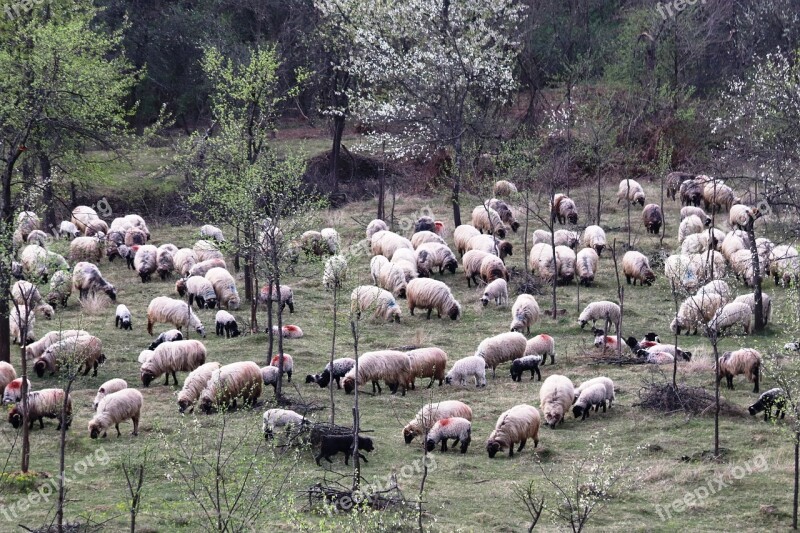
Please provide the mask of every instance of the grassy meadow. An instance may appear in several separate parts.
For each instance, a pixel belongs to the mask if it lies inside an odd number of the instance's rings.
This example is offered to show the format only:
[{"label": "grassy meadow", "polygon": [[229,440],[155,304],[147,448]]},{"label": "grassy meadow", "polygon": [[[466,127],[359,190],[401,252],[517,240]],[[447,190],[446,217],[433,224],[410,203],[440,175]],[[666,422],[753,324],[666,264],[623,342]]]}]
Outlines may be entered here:
[{"label": "grassy meadow", "polygon": [[[592,445],[593,435],[612,452],[612,464],[627,468],[606,502],[588,522],[589,531],[648,531],[785,530],[791,523],[792,444],[781,429],[745,412],[757,397],[741,375],[735,379],[736,390],[722,390],[723,399],[742,408],[741,415],[723,415],[720,422],[721,446],[727,450],[720,463],[698,459],[704,451],[713,450],[713,417],[648,411],[635,406],[644,383],[669,379],[672,369],[640,365],[616,366],[591,364],[593,334],[577,327],[578,310],[591,301],[618,298],[611,254],[604,251],[594,287],[578,289],[575,284],[558,288],[558,305],[567,311],[555,320],[544,316],[530,334],[548,333],[556,339],[556,365],[542,367],[543,378],[558,372],[577,382],[600,375],[610,376],[619,388],[613,408],[582,421],[570,417],[555,430],[541,429],[539,449],[529,446],[510,460],[505,453],[489,460],[484,443],[501,412],[521,402],[538,406],[539,381],[511,382],[506,363],[484,389],[445,386],[426,389],[423,380],[405,396],[361,394],[362,424],[376,444],[361,472],[367,482],[397,473],[399,487],[408,498],[415,498],[421,475],[413,466],[423,454],[418,440],[405,446],[400,430],[425,402],[460,399],[473,407],[472,444],[467,454],[434,452],[435,464],[425,481],[426,526],[437,531],[527,531],[528,514],[514,496],[514,487],[533,481],[550,506],[557,507],[562,502],[543,476],[538,463],[553,477],[568,476],[574,464],[599,453]],[[67,474],[77,472],[70,481],[66,514],[70,522],[100,523],[111,532],[127,527],[126,484],[120,465],[124,459],[149,451],[138,531],[196,531],[209,525],[195,498],[179,474],[190,471],[179,449],[209,447],[219,435],[222,415],[179,415],[175,399],[179,387],[162,385],[161,378],[142,391],[145,401],[139,437],[132,437],[127,423],[120,438],[111,430],[107,439],[90,440],[87,428],[96,387],[114,376],[140,388],[137,357],[151,340],[146,331],[146,307],[158,295],[175,296],[174,281],[143,283],[123,262],[102,260],[100,270],[118,289],[118,300],[133,312],[134,331],[114,329],[114,305],[84,313],[75,294],[52,322],[37,319],[36,338],[53,328],[83,328],[102,339],[107,360],[96,377],[78,378],[73,395],[74,419],[67,441]],[[318,468],[310,450],[284,452],[263,444],[261,414],[274,404],[272,389],[265,389],[260,406],[225,415],[226,444],[241,446],[239,462],[256,454],[260,475],[277,461],[278,467],[267,476],[261,498],[266,506],[255,530],[368,529],[369,524],[350,517],[322,518],[303,509],[303,490],[322,479],[327,470],[347,474],[342,455]],[[386,324],[367,319],[361,322],[359,352],[411,344],[442,347],[452,361],[471,354],[482,339],[509,330],[510,307],[480,306],[481,289],[468,288],[461,268],[454,274],[436,275],[450,286],[465,310],[461,320],[426,320],[423,312],[410,317],[402,300],[403,316],[399,324]],[[294,288],[296,311],[284,319],[303,328],[304,338],[285,341],[285,351],[294,357],[295,367],[289,397],[326,406],[328,391],[303,381],[306,374],[320,372],[330,356],[333,321],[333,298],[321,285],[322,263],[300,265],[285,281]],[[653,287],[625,286],[623,334],[638,336],[653,330],[670,343],[669,323],[674,313],[674,303],[660,265]],[[208,360],[224,364],[249,359],[265,365],[267,337],[262,333],[227,340],[214,335],[214,309],[198,311],[207,333]],[[769,351],[795,337],[786,324],[791,313],[785,289],[766,281],[765,288],[773,298],[773,320],[764,335],[752,338],[728,335],[719,342],[721,351],[747,346]],[[308,222],[308,229],[337,228],[345,248],[364,239],[364,228],[375,210],[374,202],[363,202],[320,213]],[[701,336],[681,337],[680,346],[693,352],[693,361],[679,363],[678,380],[713,391],[713,363],[709,341]],[[369,256],[351,256],[347,288],[341,296],[335,356],[353,356],[347,318],[351,288],[369,282]],[[427,206],[448,226],[448,242],[452,245],[452,213],[445,197],[398,197],[396,230],[408,236],[419,209]],[[50,421],[31,432],[31,469],[53,476],[59,471],[56,423]],[[625,209],[615,201],[616,183],[606,186],[602,222],[610,243],[627,241]],[[33,528],[52,521],[54,497],[9,517],[0,512],[0,531],[11,531],[18,523]],[[190,247],[198,237],[197,227],[166,227],[149,220],[153,245],[168,243]],[[662,519],[656,506],[664,507],[722,475],[727,486]],[[634,247],[652,258],[658,255],[659,237],[645,234],[637,207],[631,210]],[[667,201],[665,251],[677,250],[678,203]],[[508,237],[515,247],[506,264],[520,273],[526,268],[521,231]],[[336,422],[350,424],[353,397],[336,390]],[[7,484],[0,493],[0,509],[7,509],[26,494]],[[734,477],[735,466],[752,463],[762,453],[767,469]],[[586,223],[588,191],[572,191],[580,211],[579,229]],[[57,377],[32,377],[33,389],[64,385]],[[548,531],[566,527],[545,512],[538,526]],[[8,450],[19,436],[8,423],[0,429]],[[376,529],[413,529],[417,523],[409,519],[404,525],[374,524]],[[768,234],[779,229],[777,221],[769,220],[757,230]],[[19,468],[18,440],[6,470]],[[77,464],[88,456],[99,457],[101,446],[103,459],[84,468]],[[480,199],[470,197],[462,210],[467,218]],[[658,183],[642,183],[652,200],[657,197]],[[519,275],[509,285],[511,303],[517,295]],[[542,309],[550,308],[550,295],[536,295]],[[66,255],[67,241],[53,243],[52,249]],[[328,408],[311,414],[316,420],[327,421]],[[234,314],[239,320],[250,319],[244,307]],[[764,376],[761,391],[773,387],[771,378]],[[730,279],[738,295],[747,289]],[[262,312],[259,317],[261,332],[266,320]],[[716,224],[727,231],[727,219]]]}]

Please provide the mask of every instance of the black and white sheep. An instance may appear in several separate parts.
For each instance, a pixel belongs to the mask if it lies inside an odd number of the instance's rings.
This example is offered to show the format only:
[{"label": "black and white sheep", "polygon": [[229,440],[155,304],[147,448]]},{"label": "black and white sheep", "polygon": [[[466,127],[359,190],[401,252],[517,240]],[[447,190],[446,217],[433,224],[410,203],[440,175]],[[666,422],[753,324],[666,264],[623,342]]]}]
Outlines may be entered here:
[{"label": "black and white sheep", "polygon": [[281,311],[288,306],[290,314],[294,313],[294,294],[293,290],[289,285],[281,284],[279,292],[274,288],[270,291],[271,284],[267,284],[261,288],[259,295],[259,304],[263,304],[265,309],[269,293],[272,292],[272,298],[273,302],[279,302]]},{"label": "black and white sheep", "polygon": [[222,310],[218,310],[215,316],[215,320],[216,336],[225,336],[225,338],[239,337],[240,333],[235,317],[226,311]]},{"label": "black and white sheep", "polygon": [[605,413],[608,400],[606,387],[601,383],[597,383],[583,388],[577,398],[572,410],[575,418],[580,418],[584,420],[589,416],[589,412],[593,406],[596,412],[601,405]]},{"label": "black and white sheep", "polygon": [[536,376],[540,382],[542,378],[539,367],[542,361],[543,357],[539,355],[527,355],[513,361],[512,362],[510,372],[512,380],[520,382],[525,371],[531,371],[531,381]]},{"label": "black and white sheep", "polygon": [[331,362],[328,363],[320,374],[306,376],[306,383],[316,383],[322,388],[327,387],[330,382],[331,378],[336,382],[337,389],[341,389],[341,379],[355,366],[355,359],[347,357],[334,359],[333,364],[333,372],[331,376]]},{"label": "black and white sheep", "polygon": [[125,330],[132,330],[132,318],[130,310],[123,304],[119,304],[116,309],[115,318],[115,327]]},{"label": "black and white sheep", "polygon": [[188,295],[188,302],[190,306],[196,302],[199,309],[207,308],[211,309],[215,308],[217,303],[217,296],[213,286],[204,276],[190,276],[186,278],[179,279],[176,283],[175,288],[177,293],[182,297]]},{"label": "black and white sheep", "polygon": [[161,344],[165,342],[172,342],[178,340],[183,340],[183,336],[180,330],[176,329],[173,329],[160,333],[149,346],[147,349],[151,351],[154,350]]},{"label": "black and white sheep", "polygon": [[423,435],[426,431],[430,430],[437,421],[448,418],[457,417],[472,421],[472,411],[470,407],[461,401],[455,400],[446,400],[439,402],[426,404],[417,412],[415,418],[410,421],[404,428],[402,432],[406,444],[410,444],[417,435]]}]

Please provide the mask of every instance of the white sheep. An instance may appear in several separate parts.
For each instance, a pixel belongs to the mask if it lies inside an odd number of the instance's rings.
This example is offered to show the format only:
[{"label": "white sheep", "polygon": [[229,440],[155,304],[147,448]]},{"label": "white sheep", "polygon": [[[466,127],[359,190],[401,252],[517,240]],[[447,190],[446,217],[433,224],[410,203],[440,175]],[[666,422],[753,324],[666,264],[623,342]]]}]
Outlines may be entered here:
[{"label": "white sheep", "polygon": [[776,285],[780,282],[783,286],[787,286],[793,281],[796,283],[800,277],[800,258],[795,247],[786,245],[779,245],[774,247],[769,257],[770,272],[774,279]]},{"label": "white sheep", "polygon": [[428,347],[411,350],[405,352],[410,361],[411,369],[411,378],[408,384],[408,388],[415,389],[415,378],[431,378],[427,388],[432,387],[433,383],[438,380],[440,387],[445,379],[445,373],[448,357],[446,352],[436,347]]},{"label": "white sheep", "polygon": [[670,283],[677,288],[682,287],[686,290],[691,292],[696,290],[700,281],[703,277],[704,269],[704,265],[701,256],[697,254],[686,255],[676,254],[668,257],[665,263],[665,276]]},{"label": "white sheep", "polygon": [[373,255],[383,255],[390,260],[397,249],[404,248],[414,249],[412,243],[407,239],[393,232],[384,230],[374,233],[371,239],[371,248]]},{"label": "white sheep", "polygon": [[442,237],[431,231],[419,231],[421,232],[414,233],[410,239],[413,247],[416,249],[421,245],[427,243],[437,243],[446,245],[446,241]]},{"label": "white sheep", "polygon": [[498,256],[502,259],[504,259],[508,256],[513,255],[513,245],[509,242],[504,240],[500,240],[496,237],[492,235],[484,235],[480,234],[470,238],[467,243],[466,250],[480,250]]},{"label": "white sheep", "polygon": [[499,214],[494,210],[485,205],[481,205],[474,208],[472,214],[472,226],[479,230],[481,233],[485,232],[489,234],[495,235],[500,238],[505,238],[506,234],[506,228]]},{"label": "white sheep", "polygon": [[[336,287],[340,287],[347,280],[348,265],[347,258],[343,255],[333,255],[326,260],[323,272],[323,284],[326,289],[332,290]],[[404,273],[400,270],[401,274],[404,278]]]},{"label": "white sheep", "polygon": [[512,182],[505,180],[498,180],[493,187],[493,193],[495,196],[506,197],[510,197],[516,195],[518,192],[517,188]]},{"label": "white sheep", "polygon": [[211,225],[207,224],[200,227],[200,235],[201,239],[213,239],[219,242],[225,241],[222,230],[218,227]]},{"label": "white sheep", "polygon": [[[403,270],[406,282],[419,276],[417,264],[417,254],[409,250],[404,248],[396,251],[390,263],[397,265]],[[428,275],[430,272],[430,268],[429,266]],[[375,256],[379,258],[383,256]],[[433,263],[431,260],[431,267]]]},{"label": "white sheep", "polygon": [[599,301],[588,304],[581,313],[578,320],[581,330],[591,320],[593,328],[598,320],[607,321],[615,326],[615,332],[619,337],[619,327],[621,319],[621,311],[619,305],[609,301]]},{"label": "white sheep", "polygon": [[449,384],[456,383],[465,387],[468,378],[475,377],[476,387],[486,387],[486,361],[482,357],[473,355],[457,360],[445,377],[445,383]]},{"label": "white sheep", "polygon": [[584,388],[579,395],[573,407],[573,413],[576,418],[583,420],[587,418],[592,407],[597,411],[599,406],[603,406],[603,412],[606,412],[607,402],[606,388],[602,383],[597,383]]},{"label": "white sheep", "polygon": [[643,208],[645,204],[645,194],[643,188],[637,181],[630,179],[625,179],[620,181],[617,196],[618,200],[618,204],[624,199],[633,204],[639,203]]},{"label": "white sheep", "polygon": [[[273,302],[279,302],[281,312],[287,305],[291,315],[294,311],[294,294],[293,290],[289,285],[281,284],[279,291],[272,287],[272,298]],[[262,287],[259,294],[259,304],[263,304],[260,308],[266,309],[267,297],[269,294],[271,285],[267,284]]]},{"label": "white sheep", "polygon": [[[34,422],[38,420],[40,424],[40,429],[44,427],[43,418],[59,419],[58,430],[64,424],[68,430],[72,420],[72,404],[71,397],[62,389],[52,388],[28,393],[27,404],[27,417],[29,421],[29,427],[33,428]],[[8,415],[8,420],[16,430],[22,425],[24,417],[23,411],[24,407],[23,402],[19,402],[11,409]]]},{"label": "white sheep", "polygon": [[565,376],[556,374],[548,377],[542,385],[540,389],[540,407],[544,415],[545,422],[551,429],[555,429],[556,425],[563,422],[565,414],[573,404],[575,396],[574,391],[574,386],[571,380]]},{"label": "white sheep", "polygon": [[224,259],[223,255],[216,243],[206,240],[200,240],[195,242],[192,249],[196,252],[199,263],[210,259]]},{"label": "white sheep", "polygon": [[559,245],[555,247],[557,270],[558,282],[561,284],[571,284],[575,276],[577,258],[575,253],[570,247]]},{"label": "white sheep", "polygon": [[233,276],[225,268],[215,267],[207,271],[204,277],[213,286],[217,302],[219,306],[229,310],[235,310],[239,309],[241,302]]},{"label": "white sheep", "polygon": [[406,295],[410,314],[414,316],[414,309],[418,307],[423,309],[427,309],[427,319],[430,319],[432,310],[435,308],[440,319],[443,313],[450,317],[453,320],[457,320],[461,314],[461,305],[456,301],[447,285],[440,281],[426,278],[417,278],[408,283],[406,290]]},{"label": "white sheep", "polygon": [[95,412],[96,411],[101,400],[107,395],[128,388],[128,384],[124,379],[118,378],[114,378],[103,383],[98,389],[98,391],[93,401],[92,408]]},{"label": "white sheep", "polygon": [[416,250],[417,265],[420,261],[425,262],[424,257],[420,259],[423,253],[431,254],[433,258],[433,266],[438,267],[440,275],[446,269],[453,273],[457,270],[458,263],[455,256],[447,245],[433,242],[429,242],[420,245]]},{"label": "white sheep", "polygon": [[589,287],[594,281],[598,266],[599,260],[597,252],[592,248],[583,248],[577,253],[576,262],[576,271],[582,285]]},{"label": "white sheep", "polygon": [[521,332],[523,329],[530,333],[530,326],[539,320],[540,314],[540,309],[537,301],[532,295],[526,294],[520,294],[511,308],[512,320],[510,327],[510,331],[516,331]]},{"label": "white sheep", "polygon": [[501,278],[499,278],[486,285],[481,300],[484,307],[488,306],[489,301],[493,300],[497,306],[504,306],[508,305],[508,295],[507,284],[505,280]]},{"label": "white sheep", "polygon": [[247,405],[253,405],[261,394],[263,379],[260,369],[256,363],[249,361],[241,361],[222,366],[213,371],[211,377],[200,396],[200,408],[207,415],[220,406],[237,405],[237,399],[241,399]]},{"label": "white sheep", "polygon": [[140,377],[144,386],[148,387],[153,380],[164,374],[166,375],[165,385],[169,384],[170,373],[176,386],[177,384],[176,372],[190,372],[205,363],[207,353],[205,347],[200,341],[193,340],[181,340],[160,344],[154,351],[153,355],[140,366]]},{"label": "white sheep", "polygon": [[158,251],[158,247],[151,245],[141,245],[135,253],[134,260],[134,267],[137,273],[140,277],[143,283],[150,281],[152,274],[155,273],[158,267],[157,261]]},{"label": "white sheep", "polygon": [[362,285],[355,288],[351,294],[351,314],[360,318],[361,312],[374,306],[374,317],[389,322],[399,322],[401,317],[401,310],[394,297],[391,293],[378,287]]},{"label": "white sheep", "polygon": [[327,251],[332,255],[338,254],[340,246],[340,238],[338,232],[333,228],[324,228],[319,232],[322,238],[327,247]]},{"label": "white sheep", "polygon": [[84,261],[97,263],[102,259],[104,250],[104,239],[98,236],[88,237],[85,236],[74,239],[70,244],[69,259],[74,262]]},{"label": "white sheep", "polygon": [[166,280],[172,273],[175,269],[174,259],[174,255],[178,252],[178,248],[174,244],[163,244],[158,247],[156,259],[157,268],[156,270],[162,280]]},{"label": "white sheep", "polygon": [[480,235],[480,233],[474,226],[465,224],[457,227],[454,231],[453,236],[456,248],[460,255],[463,256],[469,249],[468,244],[472,238]]},{"label": "white sheep", "polygon": [[112,301],[116,301],[116,291],[115,287],[104,279],[96,265],[89,262],[79,262],[73,267],[72,281],[73,289],[78,291],[81,301],[90,294],[94,295],[95,293],[100,291],[105,293]]},{"label": "white sheep", "polygon": [[62,307],[66,307],[70,296],[72,292],[72,282],[70,273],[63,270],[58,270],[50,277],[50,289],[47,296],[47,301],[52,307],[60,303]]},{"label": "white sheep", "polygon": [[583,390],[595,384],[602,384],[605,388],[605,394],[609,409],[615,399],[614,384],[610,378],[601,376],[582,382],[579,386],[574,389],[575,399],[579,397]]},{"label": "white sheep", "polygon": [[432,428],[435,423],[440,420],[453,417],[457,417],[472,421],[472,411],[470,407],[461,401],[455,400],[447,400],[439,402],[426,404],[418,411],[415,417],[404,428],[402,433],[406,444],[410,444],[417,435],[421,435]]},{"label": "white sheep", "polygon": [[200,320],[187,303],[180,300],[171,299],[171,298],[160,296],[153,299],[148,306],[147,315],[148,320],[147,331],[149,335],[153,336],[153,325],[160,322],[172,324],[179,330],[190,327],[194,328],[197,333],[205,338],[205,330]]},{"label": "white sheep", "polygon": [[[769,295],[763,292],[761,293],[762,300],[762,317],[764,325],[768,324],[771,319],[771,299]],[[748,293],[737,297],[734,301],[735,302],[743,303],[749,306],[754,314],[756,309],[755,296],[753,293]]]},{"label": "white sheep", "polygon": [[262,381],[265,386],[270,385],[275,389],[277,388],[277,384],[280,380],[280,374],[279,369],[273,366],[269,365],[260,369]]},{"label": "white sheep", "polygon": [[188,408],[190,413],[193,411],[195,402],[199,399],[202,392],[204,390],[214,371],[220,368],[220,363],[216,362],[210,362],[202,365],[190,372],[184,381],[182,389],[178,394],[177,402],[181,413],[185,413]]},{"label": "white sheep", "polygon": [[185,278],[189,277],[190,269],[198,262],[196,253],[190,248],[181,248],[173,255],[173,261],[176,272],[182,277]]},{"label": "white sheep", "polygon": [[670,324],[670,328],[673,333],[679,335],[681,331],[685,329],[687,335],[691,333],[697,334],[698,327],[711,321],[718,310],[724,307],[723,299],[720,295],[711,293],[704,293],[686,298],[679,308],[677,315]]},{"label": "white sheep", "polygon": [[[727,304],[731,299],[733,292],[728,283],[723,280],[713,280],[697,290],[697,295],[708,294],[717,294],[721,296],[724,303]],[[739,301],[738,297],[735,301]]]},{"label": "white sheep", "polygon": [[597,253],[600,257],[606,246],[606,236],[604,231],[600,226],[594,225],[589,225],[584,231],[582,235],[582,243],[583,247],[593,248]]},{"label": "white sheep", "polygon": [[546,334],[540,334],[528,340],[527,339],[525,354],[525,356],[534,355],[538,355],[542,357],[542,362],[546,364],[548,354],[550,358],[550,365],[554,364],[555,354],[555,343],[554,338]]},{"label": "white sheep", "polygon": [[678,243],[683,243],[684,241],[689,235],[702,233],[706,230],[706,225],[702,219],[696,215],[691,214],[681,220],[679,227],[678,238]]},{"label": "white sheep", "polygon": [[34,330],[35,326],[35,313],[34,309],[23,305],[13,305],[9,318],[9,326],[12,343],[19,344],[20,346],[29,344],[34,342],[35,338]]},{"label": "white sheep", "polygon": [[287,437],[290,437],[292,430],[298,431],[303,429],[311,423],[308,419],[293,411],[284,409],[274,408],[266,411],[262,416],[262,430],[266,439],[272,439],[276,428],[286,428]]},{"label": "white sheep", "polygon": [[366,236],[368,243],[371,243],[371,239],[373,235],[379,231],[388,231],[389,229],[388,225],[382,220],[378,219],[374,219],[366,226]]},{"label": "white sheep", "polygon": [[116,309],[115,318],[115,327],[125,330],[132,330],[132,318],[130,310],[123,304],[119,304]]},{"label": "white sheep", "polygon": [[737,375],[744,374],[748,381],[754,382],[754,393],[759,393],[760,369],[762,358],[760,353],[754,349],[743,348],[738,350],[725,352],[718,360],[719,370],[718,383],[724,377],[726,380],[728,389],[733,390],[733,378]]},{"label": "white sheep", "polygon": [[554,195],[551,206],[551,216],[557,219],[559,224],[565,224],[567,220],[571,224],[576,224],[578,220],[577,208],[573,200],[564,194],[558,193]]},{"label": "white sheep", "polygon": [[502,260],[498,257],[490,254],[482,259],[479,270],[481,280],[485,285],[497,279],[509,280],[509,274]]},{"label": "white sheep", "polygon": [[133,427],[132,435],[137,436],[143,401],[143,397],[137,389],[126,388],[119,391],[106,395],[97,407],[97,414],[89,421],[88,428],[91,438],[106,437],[108,428],[113,425],[120,437],[119,423],[129,419],[132,421]]},{"label": "white sheep", "polygon": [[721,333],[732,326],[741,325],[746,336],[750,334],[753,312],[751,308],[748,304],[741,302],[731,302],[723,307],[708,323],[708,327],[712,330]]},{"label": "white sheep", "polygon": [[343,384],[346,394],[352,393],[355,388],[371,382],[373,386],[373,392],[377,389],[378,394],[382,391],[378,380],[384,380],[394,395],[400,386],[402,389],[402,395],[405,396],[408,383],[412,381],[412,374],[410,361],[404,352],[393,350],[381,350],[383,351],[367,352],[361,355],[358,360],[358,373],[355,367],[346,374]]},{"label": "white sheep", "polygon": [[102,343],[99,338],[89,335],[65,337],[61,340],[50,345],[45,350],[34,362],[33,369],[37,376],[42,378],[47,370],[51,375],[58,371],[61,366],[66,363],[77,366],[77,371],[84,370],[83,375],[88,375],[89,371],[93,370],[93,376],[97,376],[97,367],[106,361],[106,357],[102,351]]},{"label": "white sheep", "polygon": [[640,252],[631,250],[624,254],[622,263],[624,275],[628,284],[630,284],[632,279],[635,287],[637,279],[641,285],[652,285],[656,278],[650,267],[648,258]]},{"label": "white sheep", "polygon": [[73,222],[67,221],[61,221],[59,228],[59,233],[60,235],[69,237],[73,239],[80,236],[80,232]]},{"label": "white sheep", "polygon": [[142,350],[139,355],[137,359],[137,360],[140,365],[145,363],[146,361],[150,359],[154,353],[154,350],[146,349],[148,350]]},{"label": "white sheep", "polygon": [[478,250],[469,250],[464,254],[462,259],[465,276],[468,283],[468,287],[471,287],[471,283],[474,283],[477,287],[479,283],[478,278],[479,277],[482,263],[485,258],[492,256],[492,254]]},{"label": "white sheep", "polygon": [[465,418],[457,417],[451,417],[437,421],[429,431],[425,443],[425,447],[428,452],[432,451],[440,441],[441,443],[441,452],[447,452],[447,439],[453,439],[452,446],[454,446],[460,442],[460,450],[463,455],[467,452],[471,439],[471,422]]},{"label": "white sheep", "polygon": [[95,220],[99,220],[99,217],[96,211],[90,207],[83,205],[81,205],[74,208],[71,213],[72,217],[71,220],[80,231],[85,233],[87,227],[90,221]]},{"label": "white sheep", "polygon": [[521,452],[524,448],[528,439],[534,439],[534,448],[538,447],[539,440],[538,434],[541,423],[541,415],[535,407],[525,404],[521,404],[513,407],[500,415],[493,430],[489,436],[486,447],[489,458],[493,458],[498,452],[508,448],[510,457],[514,456],[514,444],[519,443],[517,453]]},{"label": "white sheep", "polygon": [[527,346],[527,341],[524,335],[518,332],[513,331],[504,333],[484,339],[478,346],[474,355],[483,357],[487,364],[492,370],[492,376],[494,379],[496,372],[496,367],[503,362],[509,362],[524,356]]},{"label": "white sheep", "polygon": [[547,282],[551,281],[558,272],[560,262],[552,247],[548,244],[544,243],[538,243],[532,247],[529,257],[529,267],[532,273],[539,276],[543,281]]}]

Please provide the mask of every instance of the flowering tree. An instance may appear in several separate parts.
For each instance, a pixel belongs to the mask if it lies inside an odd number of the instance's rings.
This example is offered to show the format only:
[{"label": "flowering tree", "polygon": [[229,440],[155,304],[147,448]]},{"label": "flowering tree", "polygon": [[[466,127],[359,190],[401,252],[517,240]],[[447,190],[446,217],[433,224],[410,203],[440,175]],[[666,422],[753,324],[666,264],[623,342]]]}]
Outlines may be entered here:
[{"label": "flowering tree", "polygon": [[396,156],[430,153],[443,147],[453,152],[452,200],[455,226],[461,224],[459,200],[465,141],[471,137],[497,133],[489,127],[490,120],[500,107],[508,103],[516,86],[514,68],[519,49],[517,38],[518,28],[524,17],[523,7],[511,0],[488,2],[474,0],[452,3],[448,0],[369,3],[356,0],[317,0],[317,6],[324,18],[338,18],[340,31],[345,32],[353,43],[348,56],[342,59],[342,67],[354,78],[347,88],[349,110],[369,128],[368,138],[378,146],[385,142],[386,150]]}]

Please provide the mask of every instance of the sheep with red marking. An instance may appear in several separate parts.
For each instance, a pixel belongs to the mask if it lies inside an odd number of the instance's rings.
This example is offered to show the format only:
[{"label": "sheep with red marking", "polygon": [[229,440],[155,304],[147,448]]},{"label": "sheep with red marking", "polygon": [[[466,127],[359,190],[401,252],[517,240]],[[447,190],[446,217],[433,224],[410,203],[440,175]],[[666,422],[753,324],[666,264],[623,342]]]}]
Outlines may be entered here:
[{"label": "sheep with red marking", "polygon": [[499,364],[523,357],[527,347],[527,341],[524,335],[518,332],[506,332],[495,336],[484,339],[478,346],[474,355],[483,357],[488,367],[492,368],[492,376],[495,377],[496,373],[496,368]]},{"label": "sheep with red marking", "polygon": [[453,417],[457,417],[472,421],[472,411],[470,407],[461,401],[455,400],[446,400],[441,402],[426,404],[418,411],[416,415],[403,429],[402,433],[406,444],[410,444],[415,437],[424,433],[432,428],[434,424],[440,420]]},{"label": "sheep with red marking", "polygon": [[497,453],[509,448],[509,458],[514,456],[514,444],[519,443],[517,453],[521,452],[524,448],[528,439],[534,439],[534,448],[538,447],[539,440],[538,435],[541,422],[540,412],[535,407],[525,404],[521,404],[513,407],[500,415],[492,432],[487,440],[486,447],[489,458],[493,458]]},{"label": "sheep with red marking", "polygon": [[[304,334],[302,330],[299,326],[290,324],[288,325],[283,325],[281,329],[281,334],[283,338],[292,339],[301,338]],[[276,324],[273,328],[273,335],[278,335],[278,327]]]},{"label": "sheep with red marking", "polygon": [[270,365],[274,367],[279,368],[280,363],[280,359],[283,359],[283,372],[287,374],[288,382],[291,382],[291,380],[293,369],[293,358],[287,353],[273,355],[271,360]]},{"label": "sheep with red marking", "polygon": [[452,446],[456,446],[460,441],[460,450],[463,455],[467,452],[471,439],[471,422],[466,419],[458,417],[451,417],[437,421],[429,431],[425,444],[425,448],[429,452],[433,451],[437,444],[441,441],[441,452],[447,452],[447,439],[453,439]]},{"label": "sheep with red marking", "polygon": [[762,358],[761,354],[755,349],[744,348],[737,350],[724,352],[718,361],[719,367],[719,375],[718,382],[725,378],[727,383],[727,388],[733,391],[733,378],[738,375],[745,375],[747,380],[754,383],[754,387],[753,392],[758,394],[759,390],[760,369]]},{"label": "sheep with red marking", "polygon": [[[17,379],[16,371],[12,365],[6,362],[0,362],[0,389],[5,390],[8,385],[13,382]],[[21,379],[20,384],[21,386]]]},{"label": "sheep with red marking", "polygon": [[[3,396],[3,404],[16,403],[20,401],[22,397],[22,377],[16,378],[7,384],[4,389]],[[26,379],[28,394],[32,391],[30,380]]]},{"label": "sheep with red marking", "polygon": [[119,424],[124,421],[130,419],[133,425],[132,435],[137,437],[143,401],[143,397],[138,390],[130,388],[124,389],[107,395],[99,404],[95,416],[90,420],[88,427],[90,438],[95,439],[101,436],[106,438],[108,427],[115,426],[118,438],[121,434]]},{"label": "sheep with red marking", "polygon": [[555,429],[559,423],[563,423],[565,414],[569,411],[574,401],[575,396],[574,391],[574,385],[570,379],[562,375],[551,375],[545,380],[540,389],[540,407],[544,415],[545,422],[551,429]]},{"label": "sheep with red marking", "polygon": [[457,320],[461,314],[461,305],[456,301],[447,285],[440,281],[426,278],[417,278],[408,283],[406,291],[406,295],[408,303],[409,312],[413,317],[415,308],[427,309],[427,319],[429,319],[435,308],[440,319],[443,313],[452,319],[450,320]]},{"label": "sheep with red marking", "polygon": [[200,408],[204,413],[209,414],[220,407],[225,407],[232,404],[236,408],[237,399],[241,399],[247,405],[253,405],[261,394],[263,378],[260,369],[256,363],[249,361],[241,361],[222,366],[213,372],[205,388],[200,395]]},{"label": "sheep with red marking", "polygon": [[541,355],[543,364],[546,364],[548,355],[550,358],[550,365],[554,364],[555,354],[555,343],[554,338],[546,334],[540,334],[528,340],[526,344],[525,356],[536,355]]}]

